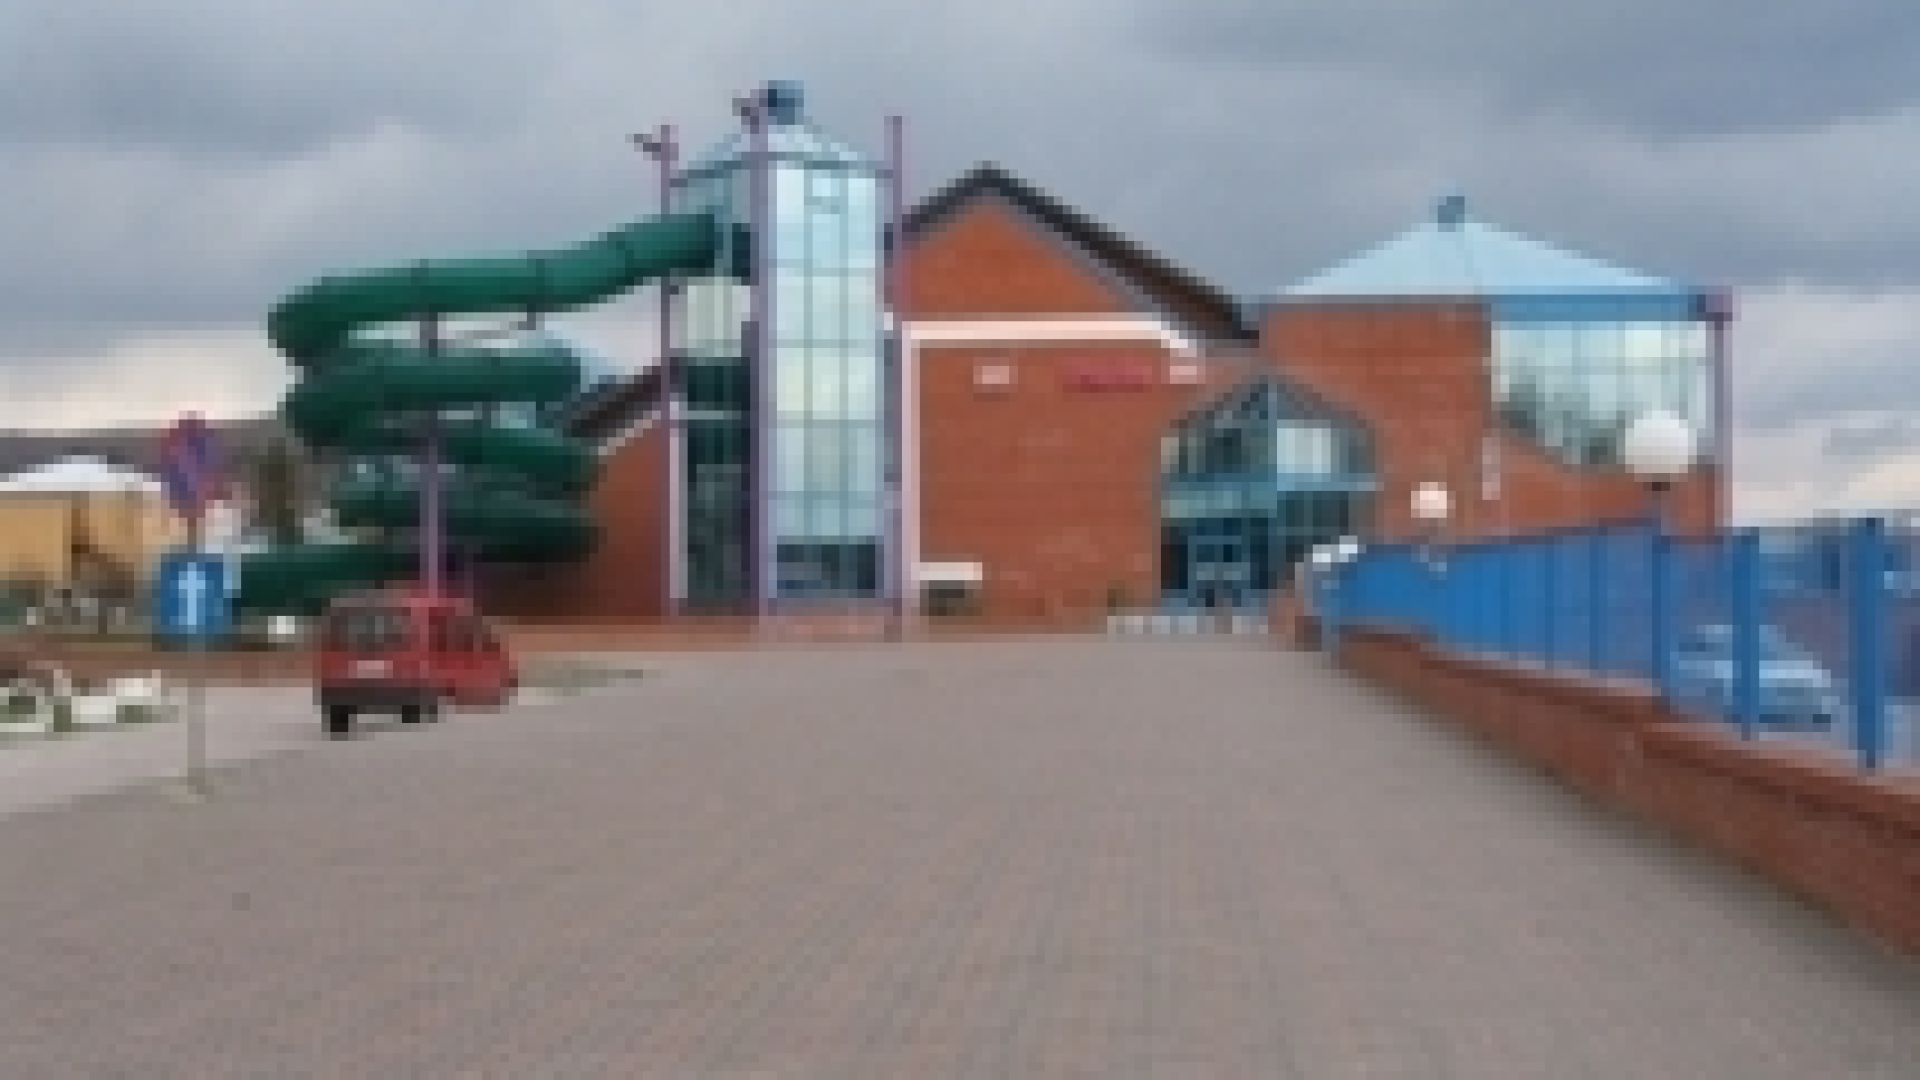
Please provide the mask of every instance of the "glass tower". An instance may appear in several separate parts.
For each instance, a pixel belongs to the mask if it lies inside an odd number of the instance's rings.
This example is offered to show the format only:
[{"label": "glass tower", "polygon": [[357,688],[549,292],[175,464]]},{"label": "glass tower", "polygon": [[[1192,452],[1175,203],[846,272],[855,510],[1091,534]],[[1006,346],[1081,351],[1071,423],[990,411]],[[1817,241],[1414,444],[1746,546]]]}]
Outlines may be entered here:
[{"label": "glass tower", "polygon": [[[884,329],[881,310],[883,201],[880,164],[823,136],[805,120],[798,86],[772,82],[757,97],[765,126],[761,143],[743,132],[688,167],[675,182],[674,209],[711,212],[726,226],[729,240],[712,275],[682,281],[679,353],[684,403],[685,575],[688,606],[694,609],[739,608],[765,598],[772,601],[862,600],[881,596],[883,460],[885,441]],[[755,182],[756,145],[765,148],[764,185]],[[750,263],[758,288],[733,272]]]}]

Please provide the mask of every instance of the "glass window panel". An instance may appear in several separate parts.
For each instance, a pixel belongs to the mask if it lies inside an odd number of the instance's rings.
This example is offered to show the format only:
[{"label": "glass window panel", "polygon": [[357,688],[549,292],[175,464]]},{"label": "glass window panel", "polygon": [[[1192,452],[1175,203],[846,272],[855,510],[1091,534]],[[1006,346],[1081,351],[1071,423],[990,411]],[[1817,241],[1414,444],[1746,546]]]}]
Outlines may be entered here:
[{"label": "glass window panel", "polygon": [[881,532],[881,517],[879,501],[873,498],[850,498],[843,501],[846,536],[867,537],[878,536]]},{"label": "glass window panel", "polygon": [[805,358],[804,366],[809,374],[811,389],[808,410],[813,419],[837,418],[844,412],[844,361],[838,350],[830,346],[813,346],[795,351]]},{"label": "glass window panel", "polygon": [[1653,362],[1671,353],[1670,334],[1672,324],[1661,322],[1631,322],[1623,325],[1622,356],[1630,362]]},{"label": "glass window panel", "polygon": [[844,506],[839,499],[816,498],[808,501],[807,518],[807,535],[819,538],[830,538],[844,535]]},{"label": "glass window panel", "polygon": [[835,276],[833,294],[839,307],[839,317],[819,331],[820,337],[843,341],[856,340],[869,340],[877,336],[880,316],[878,280],[870,271]]},{"label": "glass window panel", "polygon": [[1537,325],[1529,323],[1502,323],[1495,326],[1494,347],[1496,358],[1505,366],[1511,368],[1522,368],[1533,365],[1539,351]]},{"label": "glass window panel", "polygon": [[1617,363],[1622,351],[1623,325],[1615,322],[1581,322],[1571,324],[1574,338],[1574,355],[1570,370],[1575,373],[1585,371],[1596,365]]},{"label": "glass window panel", "polygon": [[872,177],[848,175],[844,188],[844,212],[847,229],[845,239],[845,265],[851,268],[873,268],[879,265],[879,232],[883,225],[878,182]]},{"label": "glass window panel", "polygon": [[812,341],[842,341],[846,336],[843,324],[848,317],[846,309],[846,282],[839,274],[813,274],[809,280],[809,323],[804,335]]},{"label": "glass window panel", "polygon": [[781,165],[772,170],[774,229],[774,257],[781,265],[804,264],[807,260],[807,175],[797,167]]},{"label": "glass window panel", "polygon": [[1711,324],[1703,320],[1694,320],[1672,324],[1675,338],[1670,350],[1676,355],[1699,359],[1705,359],[1711,357]]},{"label": "glass window panel", "polygon": [[843,351],[845,381],[843,415],[850,419],[877,419],[881,409],[879,356],[873,346],[856,344]]},{"label": "glass window panel", "polygon": [[806,523],[805,501],[797,497],[789,496],[776,496],[771,500],[773,508],[773,527],[777,535],[786,536],[803,535]]},{"label": "glass window panel", "polygon": [[808,278],[802,272],[792,269],[780,269],[774,275],[773,303],[777,336],[780,341],[797,342],[807,340],[809,327]]},{"label": "glass window panel", "polygon": [[845,489],[851,492],[878,492],[882,482],[882,453],[880,429],[873,425],[851,425],[845,431],[845,462],[846,466]]},{"label": "glass window panel", "polygon": [[813,494],[833,494],[842,490],[845,480],[844,434],[838,425],[815,424],[804,429],[807,458],[804,474],[807,489]]},{"label": "glass window panel", "polygon": [[784,418],[800,419],[807,415],[809,406],[809,368],[802,350],[784,348],[777,351],[775,367],[775,411]]},{"label": "glass window panel", "polygon": [[797,492],[805,491],[808,466],[807,428],[793,424],[781,424],[775,426],[774,451],[774,487],[777,492]]}]

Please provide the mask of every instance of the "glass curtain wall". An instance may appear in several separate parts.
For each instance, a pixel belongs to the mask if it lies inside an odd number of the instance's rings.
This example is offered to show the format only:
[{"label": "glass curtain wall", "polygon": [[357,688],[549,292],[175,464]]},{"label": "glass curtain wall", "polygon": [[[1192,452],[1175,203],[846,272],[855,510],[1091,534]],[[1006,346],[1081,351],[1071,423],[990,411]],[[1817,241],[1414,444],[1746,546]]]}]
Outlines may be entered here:
[{"label": "glass curtain wall", "polygon": [[[683,280],[677,346],[686,407],[686,564],[690,606],[713,609],[751,605],[755,580],[767,581],[774,600],[869,598],[881,594],[883,453],[882,192],[879,164],[821,135],[803,119],[799,87],[776,83],[760,94],[768,119],[768,219],[760,261],[769,271],[770,352],[757,363],[752,289],[726,270],[747,265],[744,251],[724,250],[712,275]],[[676,209],[713,212],[728,228],[728,246],[740,244],[754,218],[752,140],[736,134],[682,173],[675,194]],[[756,528],[767,530],[772,564],[765,578],[753,573]],[[755,452],[766,453],[764,504],[755,507]]]},{"label": "glass curtain wall", "polygon": [[780,161],[773,173],[773,371],[770,506],[776,567],[776,598],[874,598],[880,590],[883,435],[880,223],[881,193],[875,170],[865,163],[800,154]]},{"label": "glass curtain wall", "polygon": [[[727,227],[713,274],[680,278],[675,348],[684,410],[683,501],[686,602],[690,610],[734,610],[749,602],[751,542],[751,376],[748,355],[750,289],[726,270],[739,264],[741,254],[731,250],[744,234],[741,228]],[[745,226],[750,219],[750,177],[745,159],[734,152],[690,169],[680,177],[673,194],[676,211],[713,213],[724,226]]]},{"label": "glass curtain wall", "polygon": [[1232,393],[1182,420],[1162,440],[1160,577],[1162,604],[1176,608],[1263,608],[1290,579],[1293,568],[1313,546],[1367,530],[1376,483],[1370,445],[1361,427],[1306,400],[1275,380],[1262,380]]},{"label": "glass curtain wall", "polygon": [[1502,426],[1533,441],[1570,465],[1621,466],[1622,435],[1637,417],[1654,410],[1667,410],[1687,421],[1705,449],[1714,446],[1712,324],[1704,318],[1656,312],[1540,312],[1505,310],[1495,305],[1491,361],[1495,404]]}]

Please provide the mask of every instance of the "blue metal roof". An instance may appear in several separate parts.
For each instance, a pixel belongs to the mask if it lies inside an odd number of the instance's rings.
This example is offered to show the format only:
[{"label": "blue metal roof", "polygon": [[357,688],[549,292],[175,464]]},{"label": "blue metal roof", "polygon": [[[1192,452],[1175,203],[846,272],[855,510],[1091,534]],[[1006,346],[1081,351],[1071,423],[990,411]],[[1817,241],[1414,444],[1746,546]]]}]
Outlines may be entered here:
[{"label": "blue metal roof", "polygon": [[1358,255],[1282,290],[1281,297],[1516,297],[1630,295],[1647,296],[1691,296],[1697,291],[1676,281],[1631,270],[1566,250],[1469,217],[1463,199],[1453,195],[1441,201],[1435,218]]}]

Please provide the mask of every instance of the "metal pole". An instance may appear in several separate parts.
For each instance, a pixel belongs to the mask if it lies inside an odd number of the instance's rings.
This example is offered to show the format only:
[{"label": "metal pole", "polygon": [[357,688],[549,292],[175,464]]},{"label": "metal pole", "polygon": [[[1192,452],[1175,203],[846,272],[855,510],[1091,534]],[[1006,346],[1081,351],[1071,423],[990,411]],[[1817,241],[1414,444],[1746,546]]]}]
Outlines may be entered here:
[{"label": "metal pole", "polygon": [[750,367],[753,406],[749,426],[752,483],[749,507],[749,576],[756,624],[764,628],[770,606],[774,574],[770,572],[772,515],[767,506],[771,476],[770,457],[775,441],[769,435],[775,311],[771,278],[773,267],[771,248],[775,231],[770,220],[771,199],[767,123],[764,94],[758,90],[751,98],[735,103],[750,132],[750,170],[751,193],[750,229],[754,342]]},{"label": "metal pole", "polygon": [[1674,586],[1672,578],[1673,542],[1666,524],[1666,481],[1656,481],[1651,486],[1653,503],[1651,527],[1651,563],[1650,567],[1652,678],[1661,702],[1671,703],[1673,682],[1672,653]]},{"label": "metal pole", "polygon": [[1542,594],[1541,601],[1542,627],[1540,645],[1540,657],[1545,667],[1550,668],[1555,667],[1556,633],[1556,622],[1559,614],[1556,602],[1556,560],[1555,555],[1559,542],[1557,534],[1550,533],[1538,539],[1541,567]]},{"label": "metal pole", "polygon": [[[428,409],[424,419],[424,431],[420,459],[420,555],[422,584],[428,597],[439,597],[442,592],[444,533],[443,523],[442,456],[442,435],[438,410]],[[421,318],[419,328],[421,348],[430,360],[439,353],[440,339],[437,317],[429,313]]]},{"label": "metal pole", "polygon": [[904,256],[904,143],[903,118],[897,114],[886,117],[886,143],[888,194],[888,222],[885,247],[884,304],[889,326],[885,349],[884,401],[886,441],[886,537],[883,549],[886,594],[890,601],[890,631],[896,640],[904,637],[912,583],[905,540],[904,477],[905,354],[901,278]]},{"label": "metal pole", "polygon": [[[186,786],[189,796],[205,798],[210,792],[206,774],[205,724],[206,632],[197,628],[191,636],[188,659],[187,760]],[[188,545],[193,558],[197,560],[202,556],[203,536],[201,512],[197,509],[188,517]],[[207,608],[202,607],[203,617]]]},{"label": "metal pole", "polygon": [[[659,282],[658,351],[662,388],[662,432],[666,441],[661,453],[662,563],[662,610],[669,616],[679,615],[680,599],[676,591],[678,561],[682,556],[677,541],[677,520],[684,510],[675,495],[679,482],[676,467],[679,459],[676,451],[682,440],[681,378],[673,344],[673,320],[676,283],[673,274],[663,274]],[[658,201],[659,213],[664,216],[672,212],[672,193],[678,153],[674,124],[662,124],[657,135],[640,143],[659,166]]]},{"label": "metal pole", "polygon": [[1714,380],[1714,417],[1716,450],[1715,473],[1716,482],[1715,507],[1718,517],[1716,524],[1724,529],[1732,520],[1731,493],[1732,459],[1731,377],[1728,365],[1728,336],[1732,302],[1727,292],[1712,293],[1709,325],[1711,337],[1710,349]]},{"label": "metal pole", "polygon": [[1732,603],[1734,682],[1734,716],[1743,739],[1754,740],[1758,732],[1761,685],[1760,632],[1762,615],[1759,579],[1760,547],[1758,530],[1749,528],[1735,531],[1729,536],[1728,567]]},{"label": "metal pole", "polygon": [[1887,693],[1885,631],[1888,624],[1885,573],[1889,561],[1885,520],[1867,517],[1854,523],[1850,536],[1850,643],[1856,748],[1861,769],[1879,769],[1885,761]]}]

